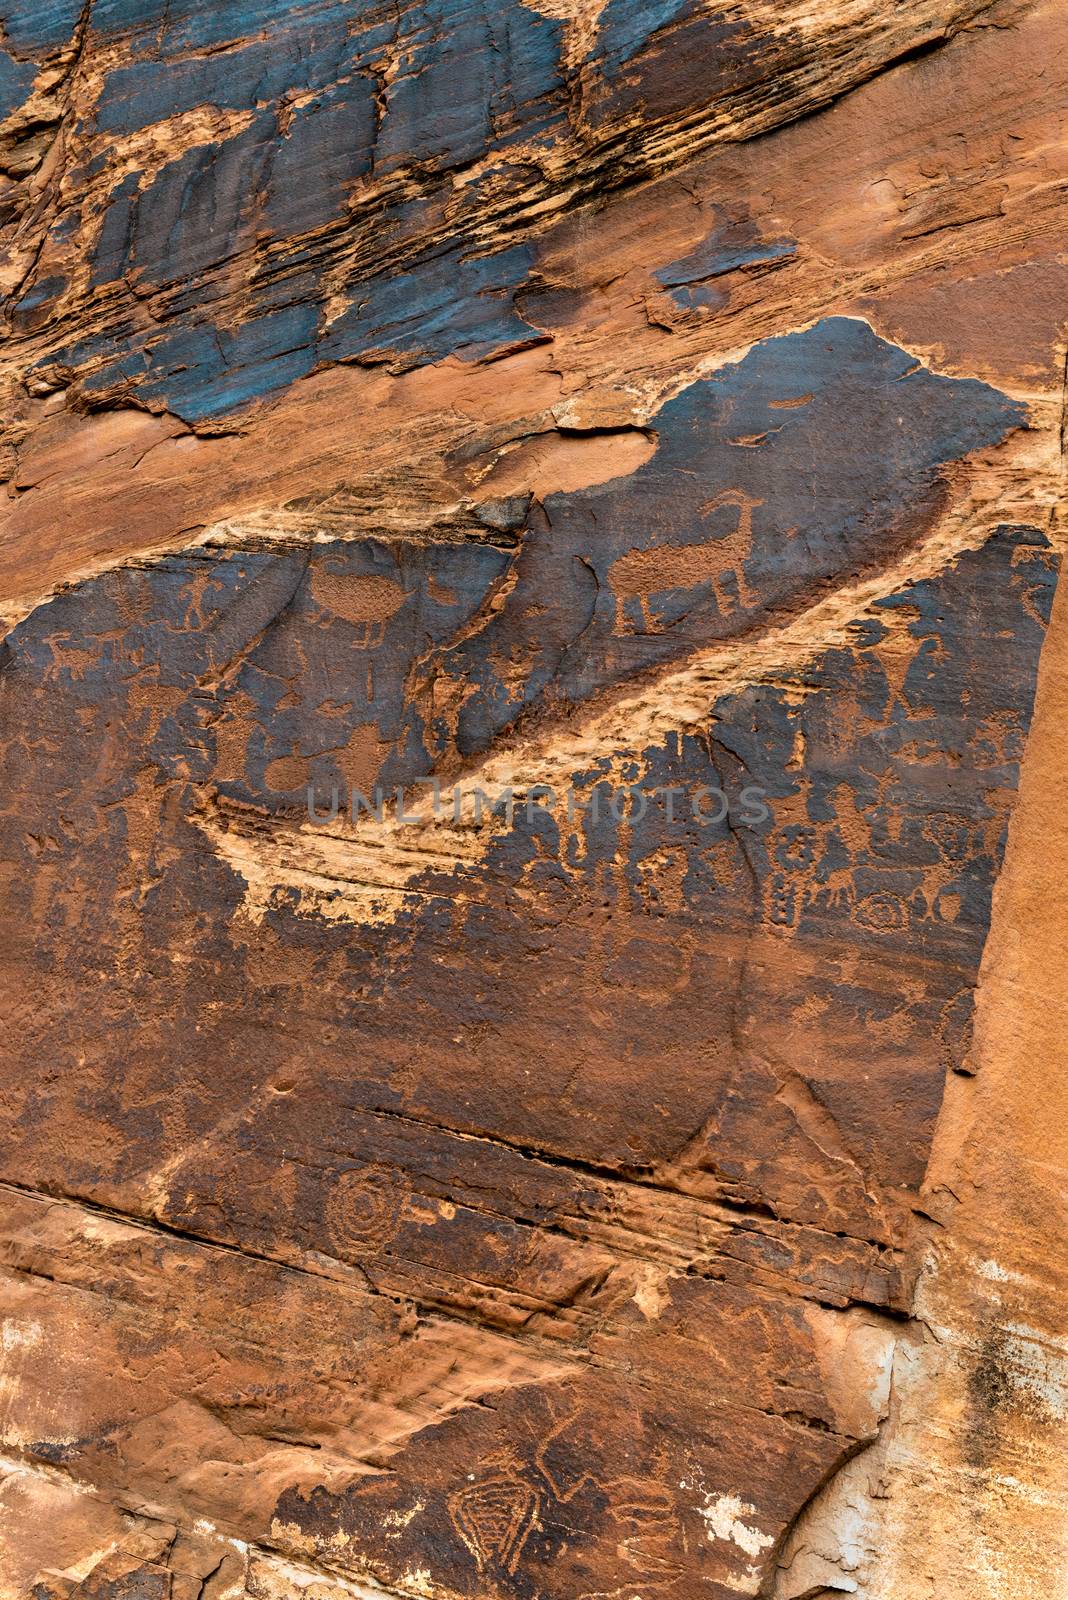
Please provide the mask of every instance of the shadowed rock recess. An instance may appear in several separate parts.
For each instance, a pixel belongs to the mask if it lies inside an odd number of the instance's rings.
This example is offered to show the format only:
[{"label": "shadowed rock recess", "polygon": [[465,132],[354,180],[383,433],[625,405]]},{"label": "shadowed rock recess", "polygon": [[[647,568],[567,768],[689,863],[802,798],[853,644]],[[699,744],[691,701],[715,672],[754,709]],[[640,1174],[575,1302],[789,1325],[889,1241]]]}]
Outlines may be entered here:
[{"label": "shadowed rock recess", "polygon": [[1068,808],[1068,595],[1058,598],[1068,391],[1068,7],[1058,0],[0,0],[0,1600],[1068,1600]]}]

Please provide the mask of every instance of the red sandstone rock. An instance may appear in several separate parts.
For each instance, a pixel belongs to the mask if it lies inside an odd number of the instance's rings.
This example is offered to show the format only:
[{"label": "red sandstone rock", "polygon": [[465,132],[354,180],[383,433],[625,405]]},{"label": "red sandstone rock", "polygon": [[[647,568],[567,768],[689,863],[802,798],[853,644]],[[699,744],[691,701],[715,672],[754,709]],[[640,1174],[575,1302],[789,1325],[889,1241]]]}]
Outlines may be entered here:
[{"label": "red sandstone rock", "polygon": [[343,1595],[589,1600],[1057,1597],[1066,1545],[1059,951],[1064,618],[1052,608],[1061,554],[1068,20],[1054,0],[849,0],[812,9],[794,0],[423,0],[403,8],[322,0],[0,0],[0,243],[5,291],[0,566],[0,1122],[0,1595],[5,1600],[332,1600]]}]

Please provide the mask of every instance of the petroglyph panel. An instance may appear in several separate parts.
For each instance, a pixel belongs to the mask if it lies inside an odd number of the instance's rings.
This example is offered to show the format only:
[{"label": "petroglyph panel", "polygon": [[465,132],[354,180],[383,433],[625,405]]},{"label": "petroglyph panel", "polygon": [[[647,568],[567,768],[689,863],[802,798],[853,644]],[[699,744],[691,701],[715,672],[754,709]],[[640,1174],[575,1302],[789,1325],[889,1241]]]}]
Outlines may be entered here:
[{"label": "petroglyph panel", "polygon": [[538,0],[297,0],[0,0],[0,478],[0,1600],[805,1600],[845,1590],[876,1600],[1051,1600],[1064,1568],[1056,971],[1062,831],[1056,816],[1063,673],[1064,223],[1068,17],[1054,1]]}]

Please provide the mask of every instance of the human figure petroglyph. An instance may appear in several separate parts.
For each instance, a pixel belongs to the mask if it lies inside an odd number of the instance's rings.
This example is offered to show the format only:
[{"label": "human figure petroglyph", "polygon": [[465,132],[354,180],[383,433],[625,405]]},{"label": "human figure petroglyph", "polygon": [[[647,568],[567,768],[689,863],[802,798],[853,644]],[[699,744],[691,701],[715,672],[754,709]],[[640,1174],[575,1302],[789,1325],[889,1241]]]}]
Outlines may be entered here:
[{"label": "human figure petroglyph", "polygon": [[518,1468],[506,1465],[492,1470],[486,1477],[465,1485],[448,1498],[448,1513],[454,1529],[474,1557],[479,1572],[492,1563],[513,1576],[527,1540],[538,1524],[540,1498],[532,1486],[524,1480]]},{"label": "human figure petroglyph", "polygon": [[726,615],[736,607],[734,597],[723,579],[732,574],[736,582],[738,604],[747,611],[760,605],[760,597],[750,590],[745,574],[745,564],[751,557],[753,539],[752,518],[754,509],[765,502],[740,490],[728,488],[703,505],[699,514],[705,519],[724,506],[737,508],[739,515],[735,530],[701,543],[682,545],[664,545],[626,552],[611,564],[608,575],[616,603],[615,632],[622,633],[639,631],[629,625],[625,607],[630,600],[638,599],[645,632],[660,632],[649,614],[649,595],[673,588],[691,588],[710,582],[720,611]]}]

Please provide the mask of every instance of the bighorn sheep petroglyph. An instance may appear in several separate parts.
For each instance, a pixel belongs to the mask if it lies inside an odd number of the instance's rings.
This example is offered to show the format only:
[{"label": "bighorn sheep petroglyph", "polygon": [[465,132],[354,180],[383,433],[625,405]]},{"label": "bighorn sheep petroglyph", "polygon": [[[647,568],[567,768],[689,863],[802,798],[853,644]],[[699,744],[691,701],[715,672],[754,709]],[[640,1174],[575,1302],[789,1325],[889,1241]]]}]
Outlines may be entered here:
[{"label": "bighorn sheep petroglyph", "polygon": [[383,642],[388,622],[409,597],[409,592],[390,577],[378,574],[351,576],[321,572],[316,574],[312,585],[315,598],[324,608],[345,619],[362,632],[361,643],[365,648],[376,648]]},{"label": "bighorn sheep petroglyph", "polygon": [[663,545],[628,551],[611,564],[608,575],[616,603],[616,633],[639,632],[629,622],[625,607],[630,600],[638,598],[645,632],[661,632],[649,615],[649,595],[673,588],[691,588],[710,582],[718,605],[724,615],[734,608],[735,598],[722,580],[731,573],[735,576],[738,602],[744,610],[756,607],[761,601],[747,586],[744,563],[750,558],[753,538],[751,513],[764,502],[739,490],[727,489],[702,506],[700,516],[707,517],[723,506],[737,507],[739,514],[736,530],[700,543],[681,545]]}]

